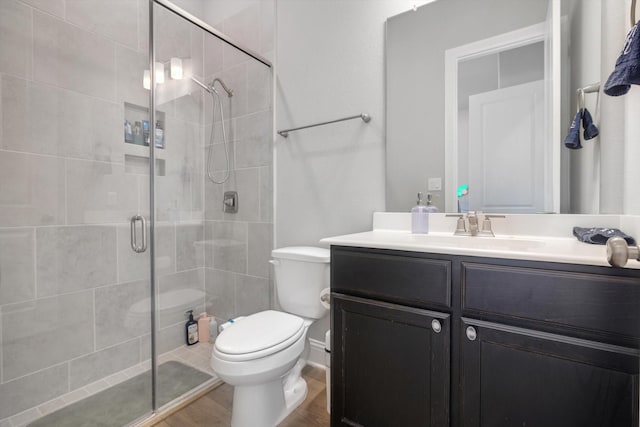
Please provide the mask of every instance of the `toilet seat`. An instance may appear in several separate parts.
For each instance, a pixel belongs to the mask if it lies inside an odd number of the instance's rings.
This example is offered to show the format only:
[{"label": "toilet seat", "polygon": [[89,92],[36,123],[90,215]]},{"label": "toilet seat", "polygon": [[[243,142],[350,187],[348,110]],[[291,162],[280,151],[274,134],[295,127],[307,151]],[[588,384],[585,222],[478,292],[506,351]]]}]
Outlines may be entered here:
[{"label": "toilet seat", "polygon": [[223,360],[234,362],[247,361],[265,357],[278,352],[290,346],[298,340],[305,334],[304,320],[297,316],[279,311],[267,310],[246,317],[221,333],[216,340],[215,345],[216,356]]}]

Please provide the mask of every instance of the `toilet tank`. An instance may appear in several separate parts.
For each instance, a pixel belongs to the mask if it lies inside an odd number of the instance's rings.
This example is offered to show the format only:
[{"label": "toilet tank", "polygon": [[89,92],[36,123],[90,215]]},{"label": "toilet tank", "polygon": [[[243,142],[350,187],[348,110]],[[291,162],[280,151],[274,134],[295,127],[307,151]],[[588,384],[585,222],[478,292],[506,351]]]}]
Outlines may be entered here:
[{"label": "toilet tank", "polygon": [[282,309],[289,313],[312,319],[319,319],[325,316],[328,311],[320,304],[320,294],[323,289],[329,287],[329,273],[330,253],[328,249],[313,247],[284,247],[272,251],[275,279],[278,300]]}]

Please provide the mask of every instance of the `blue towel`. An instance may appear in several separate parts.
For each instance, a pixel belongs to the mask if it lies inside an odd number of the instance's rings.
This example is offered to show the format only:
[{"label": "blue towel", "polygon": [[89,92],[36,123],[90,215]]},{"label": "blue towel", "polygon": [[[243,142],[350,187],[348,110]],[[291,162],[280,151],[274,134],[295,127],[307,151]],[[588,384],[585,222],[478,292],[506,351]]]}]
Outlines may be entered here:
[{"label": "blue towel", "polygon": [[631,84],[640,84],[640,34],[638,31],[638,23],[636,23],[627,35],[626,41],[623,49],[616,63],[614,70],[608,79],[604,87],[604,93],[611,96],[618,96],[626,94],[630,89]]},{"label": "blue towel", "polygon": [[573,120],[571,125],[567,136],[564,141],[565,147],[572,149],[578,149],[582,148],[580,140],[580,123],[582,119],[583,111],[584,110],[580,109]]},{"label": "blue towel", "polygon": [[585,140],[589,140],[594,138],[599,135],[599,130],[593,122],[592,116],[586,108],[585,108],[583,113],[582,124],[584,131],[583,136]]},{"label": "blue towel", "polygon": [[594,244],[605,245],[608,239],[612,237],[620,237],[624,238],[628,245],[635,245],[635,239],[618,229],[612,228],[607,228],[597,227],[591,228],[573,227],[573,234],[579,241]]}]

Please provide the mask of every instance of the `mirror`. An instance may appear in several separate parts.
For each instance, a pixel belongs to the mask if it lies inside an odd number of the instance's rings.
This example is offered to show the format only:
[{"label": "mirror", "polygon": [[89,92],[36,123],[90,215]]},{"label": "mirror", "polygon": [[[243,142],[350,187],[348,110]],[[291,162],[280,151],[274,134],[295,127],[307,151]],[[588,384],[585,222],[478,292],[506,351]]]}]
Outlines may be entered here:
[{"label": "mirror", "polygon": [[[601,0],[438,0],[387,19],[386,72],[387,153],[386,207],[387,211],[407,211],[414,205],[417,192],[430,193],[440,211],[452,212],[468,210],[510,213],[594,213],[594,189],[589,190],[579,181],[585,178],[584,162],[593,164],[597,153],[596,143],[584,144],[585,149],[573,151],[565,148],[563,142],[576,109],[576,89],[600,81],[600,44]],[[596,93],[585,96],[585,102],[597,122],[601,95]],[[459,198],[458,191],[465,183],[469,192]]]}]

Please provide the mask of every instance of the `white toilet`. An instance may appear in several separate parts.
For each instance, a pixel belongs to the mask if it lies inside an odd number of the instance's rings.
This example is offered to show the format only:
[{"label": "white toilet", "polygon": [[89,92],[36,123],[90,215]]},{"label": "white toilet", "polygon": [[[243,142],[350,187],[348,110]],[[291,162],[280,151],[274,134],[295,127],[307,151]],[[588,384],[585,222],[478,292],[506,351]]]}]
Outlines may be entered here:
[{"label": "white toilet", "polygon": [[320,292],[329,286],[329,269],[330,253],[327,249],[312,247],[286,247],[272,251],[276,288],[279,302],[283,311],[268,310],[253,314],[242,319],[220,333],[214,345],[211,361],[212,368],[221,379],[234,387],[232,418],[232,427],[274,427],[303,402],[307,394],[307,385],[300,373],[306,362],[302,356],[306,346],[308,328],[316,320],[325,316],[328,312],[320,303]]}]

